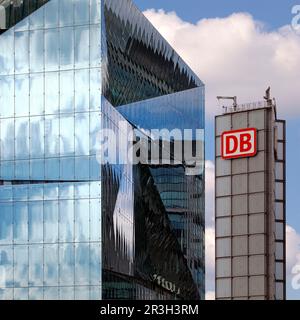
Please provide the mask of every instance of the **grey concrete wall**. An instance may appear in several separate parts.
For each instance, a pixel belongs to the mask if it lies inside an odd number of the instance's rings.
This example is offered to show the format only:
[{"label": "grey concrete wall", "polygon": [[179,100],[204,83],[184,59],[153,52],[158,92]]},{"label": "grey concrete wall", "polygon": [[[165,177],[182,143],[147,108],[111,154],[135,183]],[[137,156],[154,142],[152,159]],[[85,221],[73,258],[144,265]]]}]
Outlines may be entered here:
[{"label": "grey concrete wall", "polygon": [[[216,299],[283,299],[285,290],[283,277],[284,261],[276,262],[275,257],[283,258],[284,254],[283,250],[284,240],[281,236],[280,241],[276,240],[279,234],[284,234],[285,220],[284,210],[285,166],[283,160],[277,164],[274,149],[278,145],[283,157],[284,153],[284,146],[274,142],[278,131],[282,133],[280,137],[284,140],[284,123],[280,129],[275,131],[274,112],[273,108],[263,108],[241,112],[231,113],[216,117],[215,133],[216,137],[216,201],[215,205],[216,241]],[[221,158],[221,134],[225,131],[240,129],[255,127],[258,131],[258,151],[255,157],[226,160]],[[277,206],[279,207],[281,220],[276,221],[275,207],[275,198],[280,195],[281,199]],[[275,174],[284,179],[275,183]],[[278,276],[281,282],[276,282]]]}]

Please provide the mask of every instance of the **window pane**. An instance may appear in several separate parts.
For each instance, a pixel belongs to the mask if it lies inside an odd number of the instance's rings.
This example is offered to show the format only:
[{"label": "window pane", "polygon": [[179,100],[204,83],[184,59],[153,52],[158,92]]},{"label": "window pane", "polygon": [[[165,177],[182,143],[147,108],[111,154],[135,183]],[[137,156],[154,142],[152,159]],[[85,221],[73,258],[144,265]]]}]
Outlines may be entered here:
[{"label": "window pane", "polygon": [[75,161],[74,157],[69,157],[67,158],[61,158],[60,161],[60,179],[63,180],[73,180],[75,177]]},{"label": "window pane", "polygon": [[47,243],[54,243],[58,241],[58,201],[45,201],[44,204],[44,241]]},{"label": "window pane", "polygon": [[75,267],[74,245],[72,244],[65,244],[59,246],[59,271],[60,285],[64,286],[67,285],[74,285],[75,273],[74,275]]},{"label": "window pane", "polygon": [[74,1],[66,0],[59,0],[59,25],[62,26],[73,25],[74,11]]},{"label": "window pane", "polygon": [[82,286],[84,287],[75,287],[75,300],[89,300],[90,298],[90,287],[86,286]]},{"label": "window pane", "polygon": [[[1,256],[0,265],[0,287],[4,288],[7,287],[12,287],[13,285],[13,251],[12,246],[0,246],[0,258]],[[0,296],[0,301],[1,299],[1,294]]]},{"label": "window pane", "polygon": [[284,258],[284,250],[283,243],[281,242],[276,242],[276,259],[279,260],[283,260]]},{"label": "window pane", "polygon": [[285,239],[284,238],[284,230],[283,223],[277,222],[276,223],[276,239],[281,240]]},{"label": "window pane", "polygon": [[14,52],[14,29],[12,28],[7,31],[1,35],[0,42],[0,58],[1,56],[0,63],[0,75],[2,75],[13,74],[14,70],[14,55],[10,53]]},{"label": "window pane", "polygon": [[60,159],[58,158],[55,158],[51,159],[45,159],[45,176],[46,180],[59,180],[60,174]]},{"label": "window pane", "polygon": [[83,0],[75,0],[74,3],[74,8],[75,24],[88,24],[89,22],[89,13],[90,5],[89,1]]},{"label": "window pane", "polygon": [[101,12],[100,5],[101,7],[100,0],[90,0],[90,15],[91,23],[99,23],[100,21],[100,14]]},{"label": "window pane", "polygon": [[58,18],[59,0],[50,0],[45,6],[45,11],[44,9],[45,15],[45,28],[49,28],[53,27],[53,28],[58,26]]},{"label": "window pane", "polygon": [[45,113],[48,114],[54,114],[58,113],[59,107],[59,77],[58,73],[54,72],[55,73],[46,73],[45,76]]},{"label": "window pane", "polygon": [[1,77],[0,75],[0,117],[12,117],[14,114],[14,77],[12,76],[5,76]]},{"label": "window pane", "polygon": [[44,5],[37,10],[35,11],[30,15],[29,16],[30,29],[34,30],[36,29],[43,28],[44,22]]},{"label": "window pane", "polygon": [[282,202],[276,202],[275,205],[275,209],[276,219],[279,220],[283,220],[284,216],[284,206]]},{"label": "window pane", "polygon": [[101,206],[100,199],[91,199],[90,202],[90,241],[100,241],[101,239]]},{"label": "window pane", "polygon": [[100,45],[101,37],[100,33],[101,31],[101,27],[98,25],[92,26],[94,25],[90,26],[90,63],[91,67],[98,67],[100,66],[101,58],[101,43]]},{"label": "window pane", "polygon": [[284,184],[279,182],[276,182],[275,189],[275,193],[277,201],[278,200],[283,200],[284,198]]},{"label": "window pane", "polygon": [[0,244],[10,244],[12,243],[13,229],[13,208],[12,203],[1,203],[0,226]]},{"label": "window pane", "polygon": [[1,122],[1,128],[0,126],[1,134],[1,159],[4,160],[13,160],[14,158],[14,150],[15,138],[14,140],[15,134],[15,123],[13,118],[9,118],[11,119],[2,119]]},{"label": "window pane", "polygon": [[28,287],[28,246],[15,246],[14,251],[14,287],[18,288],[19,287]]},{"label": "window pane", "polygon": [[43,246],[41,245],[32,245],[30,246],[29,247],[29,286],[42,286],[43,284]]},{"label": "window pane", "polygon": [[62,242],[73,242],[74,240],[74,201],[72,200],[61,200],[59,203],[59,241]]},{"label": "window pane", "polygon": [[87,69],[85,70],[76,70],[75,73],[75,110],[76,112],[81,111],[88,111],[89,109],[89,70]]},{"label": "window pane", "polygon": [[58,268],[59,264],[58,245],[55,244],[51,245],[46,244],[48,245],[44,245],[44,282],[46,286],[54,286],[58,285]]},{"label": "window pane", "polygon": [[[69,27],[65,28],[60,29],[60,68],[63,69],[73,69],[74,67],[74,29]],[[65,15],[70,16],[70,12]]]},{"label": "window pane", "polygon": [[28,288],[15,288],[14,291],[14,300],[28,300],[29,298],[29,292]]},{"label": "window pane", "polygon": [[21,75],[15,77],[15,112],[16,116],[24,116],[29,115],[29,79],[28,75]]},{"label": "window pane", "polygon": [[29,205],[29,242],[34,243],[42,243],[43,241],[43,202],[41,201],[37,201],[35,202],[30,202]]},{"label": "window pane", "polygon": [[23,118],[19,118],[15,119],[15,138],[16,136],[15,145],[15,155],[16,159],[21,159],[21,160],[25,159],[29,159],[29,118],[27,117],[21,117]]},{"label": "window pane", "polygon": [[74,72],[72,71],[67,71],[65,72],[61,72],[60,75],[60,113],[67,113],[74,112]]},{"label": "window pane", "polygon": [[58,300],[59,298],[59,291],[58,287],[45,287],[44,290],[44,300]]},{"label": "window pane", "polygon": [[42,72],[44,69],[44,31],[42,30],[37,30],[35,31],[31,31],[30,34],[30,71],[33,72]]},{"label": "window pane", "polygon": [[43,288],[41,287],[39,288],[29,288],[29,300],[43,300]]},{"label": "window pane", "polygon": [[76,244],[75,247],[75,284],[78,285],[88,285],[89,283],[89,274],[90,270],[89,257],[89,244]]},{"label": "window pane", "polygon": [[277,160],[284,160],[284,144],[280,142],[278,142],[277,149]]},{"label": "window pane", "polygon": [[102,277],[101,272],[102,268],[101,257],[102,253],[101,252],[101,244],[99,243],[91,243],[90,246],[90,256],[89,254],[90,260],[90,285],[100,285]]},{"label": "window pane", "polygon": [[15,32],[15,48],[19,49],[14,51],[15,55],[15,72],[16,74],[27,73],[29,72],[29,32],[27,31],[24,31],[20,32]]},{"label": "window pane", "polygon": [[100,88],[101,78],[101,74],[100,69],[96,68],[98,69],[91,69],[90,72],[90,110],[99,110],[100,112],[101,91]]},{"label": "window pane", "polygon": [[59,299],[62,300],[74,300],[75,298],[74,293],[75,295],[74,291],[74,287],[60,287],[59,290]]},{"label": "window pane", "polygon": [[74,155],[75,148],[74,147],[75,142],[74,135],[74,124],[75,120],[73,115],[67,115],[63,116],[63,114],[60,118],[60,155],[63,156],[69,156]]},{"label": "window pane", "polygon": [[43,115],[44,111],[44,75],[42,74],[32,74],[34,75],[30,75],[30,115]]},{"label": "window pane", "polygon": [[[55,71],[59,70],[59,33],[57,29],[48,29],[50,30],[45,30],[45,70],[48,71]],[[51,75],[50,73],[49,76]]]},{"label": "window pane", "polygon": [[51,157],[58,156],[59,154],[59,117],[55,116],[46,116],[45,119],[45,153],[46,157]]},{"label": "window pane", "polygon": [[76,157],[75,160],[75,174],[76,180],[89,180],[90,175],[89,170],[89,157],[84,157],[80,156],[82,157]]},{"label": "window pane", "polygon": [[44,142],[45,126],[45,122],[44,117],[31,117],[30,120],[30,157],[33,158],[44,158]]},{"label": "window pane", "polygon": [[89,125],[89,113],[79,113],[75,115],[75,154],[78,155],[89,155],[89,129],[88,131]]},{"label": "window pane", "polygon": [[284,164],[281,162],[276,162],[276,179],[279,180],[283,180],[284,178]]},{"label": "window pane", "polygon": [[81,27],[76,27],[75,30],[75,68],[80,68],[89,67],[89,25]]},{"label": "window pane", "polygon": [[89,240],[89,200],[75,200],[75,241],[77,242],[81,242],[83,241],[88,242]]},{"label": "window pane", "polygon": [[18,244],[26,244],[28,241],[28,207],[27,202],[16,202],[14,205],[14,242]]}]

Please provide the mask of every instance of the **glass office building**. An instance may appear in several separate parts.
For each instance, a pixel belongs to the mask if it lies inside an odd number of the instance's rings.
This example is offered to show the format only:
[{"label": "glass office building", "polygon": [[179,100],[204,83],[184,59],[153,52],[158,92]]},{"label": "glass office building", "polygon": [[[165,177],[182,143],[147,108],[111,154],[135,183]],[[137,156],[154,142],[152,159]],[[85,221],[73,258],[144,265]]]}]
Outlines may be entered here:
[{"label": "glass office building", "polygon": [[[204,129],[204,85],[130,0],[62,0],[38,1],[0,1],[0,137],[1,141],[0,158],[0,299],[204,299],[204,152],[200,154],[197,165],[184,162],[175,165],[114,163],[109,159],[99,159],[102,129],[109,129],[121,136],[124,129],[118,124],[125,121],[127,130],[134,129],[137,135],[147,129]],[[131,151],[130,146],[119,146],[119,157],[126,157]],[[188,139],[192,146],[205,137],[193,135]]]}]

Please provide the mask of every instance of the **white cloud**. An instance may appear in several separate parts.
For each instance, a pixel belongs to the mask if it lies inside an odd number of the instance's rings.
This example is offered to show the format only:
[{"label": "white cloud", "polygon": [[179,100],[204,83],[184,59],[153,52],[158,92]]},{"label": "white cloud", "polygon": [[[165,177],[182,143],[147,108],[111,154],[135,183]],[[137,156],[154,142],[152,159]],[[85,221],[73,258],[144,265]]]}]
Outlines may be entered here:
[{"label": "white cloud", "polygon": [[[299,277],[298,275],[300,263],[300,235],[291,226],[287,226],[286,231],[286,259],[287,259],[286,263],[287,279],[286,278],[287,284],[287,288],[288,298],[293,299],[300,299],[300,290],[298,289]],[[298,283],[296,287],[294,286],[295,282]]]},{"label": "white cloud", "polygon": [[205,253],[206,259],[205,257],[206,275],[205,279],[206,283],[206,292],[214,292],[215,286],[215,231],[214,227],[206,227],[205,234]]},{"label": "white cloud", "polygon": [[225,18],[203,19],[194,24],[184,21],[174,12],[150,9],[144,12],[147,17],[206,84],[207,110],[209,116],[220,112],[216,99],[216,95],[237,95],[240,102],[250,102],[262,100],[266,88],[271,85],[273,95],[277,98],[279,114],[300,115],[298,104],[300,97],[299,85],[300,79],[300,37],[289,26],[270,32],[266,31],[262,23],[255,21],[252,16],[246,13],[235,13]]},{"label": "white cloud", "polygon": [[290,274],[292,269],[296,264],[300,264],[300,235],[291,226],[287,226],[286,231],[286,246],[287,250],[286,254],[287,264],[287,273]]},{"label": "white cloud", "polygon": [[206,268],[206,300],[214,300],[215,269],[215,240],[214,217],[214,197],[215,175],[215,167],[213,161],[206,161],[206,177],[205,181],[206,189],[206,203],[205,207],[206,213],[206,219],[205,242]]},{"label": "white cloud", "polygon": [[213,291],[207,291],[206,294],[205,299],[208,300],[215,300],[215,292]]},{"label": "white cloud", "polygon": [[215,167],[213,162],[209,160],[205,162],[205,167],[206,171],[205,173],[206,177],[205,177],[206,203],[205,207],[206,213],[206,226],[210,227],[214,225],[214,200],[215,180]]}]

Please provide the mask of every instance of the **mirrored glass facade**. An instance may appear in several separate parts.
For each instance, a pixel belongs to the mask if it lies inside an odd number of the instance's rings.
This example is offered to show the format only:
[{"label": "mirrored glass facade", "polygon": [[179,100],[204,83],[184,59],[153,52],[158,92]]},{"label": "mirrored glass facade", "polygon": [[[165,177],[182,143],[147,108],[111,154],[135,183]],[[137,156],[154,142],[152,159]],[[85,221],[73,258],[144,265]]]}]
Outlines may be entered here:
[{"label": "mirrored glass facade", "polygon": [[[103,129],[111,129],[117,134],[123,134],[118,122],[125,121],[128,129],[175,128],[204,129],[204,85],[130,1],[68,0],[32,1],[23,1],[22,15],[13,13],[7,21],[7,30],[0,35],[0,299],[199,299],[204,297],[204,152],[201,156],[202,165],[196,167],[197,174],[188,175],[185,163],[163,167],[138,164],[113,164],[108,158],[104,164],[99,159],[99,132]],[[121,158],[130,151],[119,146]],[[205,137],[191,136],[192,143]]]}]

